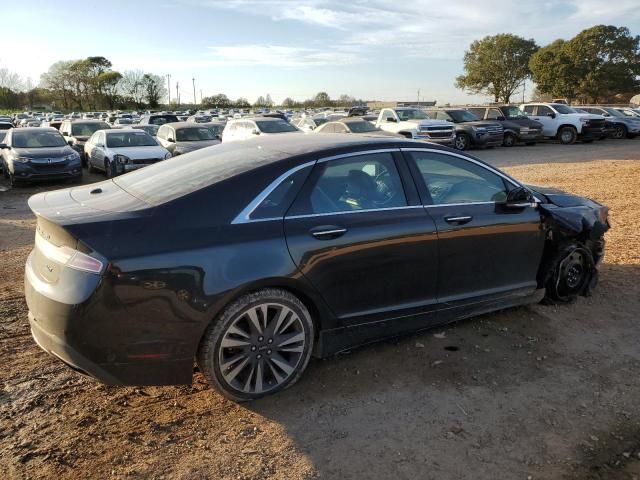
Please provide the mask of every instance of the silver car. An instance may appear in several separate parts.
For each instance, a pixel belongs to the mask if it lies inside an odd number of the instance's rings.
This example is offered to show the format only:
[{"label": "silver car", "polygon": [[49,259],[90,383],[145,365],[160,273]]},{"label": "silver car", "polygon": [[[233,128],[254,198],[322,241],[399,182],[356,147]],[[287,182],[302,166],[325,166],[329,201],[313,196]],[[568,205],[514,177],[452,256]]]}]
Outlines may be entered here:
[{"label": "silver car", "polygon": [[89,173],[99,170],[104,171],[109,178],[167,159],[172,156],[170,152],[158,144],[155,139],[143,130],[130,128],[103,130],[96,131],[85,144],[85,152]]},{"label": "silver car", "polygon": [[216,136],[212,130],[207,125],[188,122],[179,122],[175,123],[168,123],[161,126],[156,136],[159,144],[171,152],[174,156],[193,151],[220,143],[220,138]]}]

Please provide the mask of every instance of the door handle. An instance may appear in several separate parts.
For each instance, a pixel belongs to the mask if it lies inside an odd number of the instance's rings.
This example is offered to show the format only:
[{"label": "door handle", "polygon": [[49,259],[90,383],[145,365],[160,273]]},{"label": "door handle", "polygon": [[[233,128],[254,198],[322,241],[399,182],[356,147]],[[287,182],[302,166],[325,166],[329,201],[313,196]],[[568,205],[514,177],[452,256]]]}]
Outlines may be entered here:
[{"label": "door handle", "polygon": [[471,216],[452,216],[448,217],[444,217],[444,220],[448,223],[465,224],[472,220],[474,218]]},{"label": "door handle", "polygon": [[310,232],[313,237],[319,240],[325,240],[337,238],[341,236],[348,231],[346,228],[331,226],[323,226],[321,227],[317,227],[311,230]]}]

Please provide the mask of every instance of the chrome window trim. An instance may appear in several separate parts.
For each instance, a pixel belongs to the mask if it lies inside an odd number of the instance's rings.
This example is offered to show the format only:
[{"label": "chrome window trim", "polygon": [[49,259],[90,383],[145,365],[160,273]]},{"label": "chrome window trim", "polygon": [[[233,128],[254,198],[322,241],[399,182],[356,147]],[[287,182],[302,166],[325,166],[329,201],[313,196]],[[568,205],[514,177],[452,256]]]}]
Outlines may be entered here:
[{"label": "chrome window trim", "polygon": [[[251,219],[250,217],[253,212],[266,197],[291,175],[302,169],[312,165],[329,161],[363,155],[368,155],[376,153],[383,153],[400,152],[400,148],[387,148],[383,149],[378,149],[344,153],[328,157],[321,158],[297,166],[290,169],[278,177],[272,182],[241,211],[233,220],[230,224],[238,224],[262,221],[282,220],[284,217],[276,217],[260,219]],[[335,214],[371,211],[380,211],[386,209],[371,209],[369,210],[363,210],[343,212],[332,212],[331,215]],[[314,215],[327,215],[325,214],[311,214],[286,218],[299,218]],[[402,208],[407,208],[407,205],[402,207],[392,207],[393,209]],[[418,208],[424,208],[421,204]]]},{"label": "chrome window trim", "polygon": [[290,169],[275,179],[242,210],[234,219],[230,224],[238,224],[259,221],[265,221],[278,219],[282,219],[282,217],[269,218],[265,219],[251,219],[250,217],[253,212],[267,196],[271,194],[278,186],[290,176],[299,171],[310,166],[312,166],[317,162],[314,160],[297,166]]},{"label": "chrome window trim", "polygon": [[285,216],[285,220],[293,219],[308,218],[329,216],[361,213],[378,212],[399,210],[408,209],[424,209],[424,205],[415,205],[411,206],[389,207],[383,208],[367,209],[359,210],[341,211],[324,213],[308,214],[299,215]]}]

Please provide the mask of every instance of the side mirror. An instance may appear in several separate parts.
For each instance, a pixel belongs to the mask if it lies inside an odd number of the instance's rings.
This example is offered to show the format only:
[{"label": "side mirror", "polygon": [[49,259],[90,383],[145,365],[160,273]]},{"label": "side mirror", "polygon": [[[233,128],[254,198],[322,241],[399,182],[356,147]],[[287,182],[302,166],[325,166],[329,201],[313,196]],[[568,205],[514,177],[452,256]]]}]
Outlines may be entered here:
[{"label": "side mirror", "polygon": [[73,146],[74,143],[73,140],[68,140],[67,143],[69,146]]},{"label": "side mirror", "polygon": [[175,143],[175,139],[174,139],[171,137],[167,137],[167,139],[166,140],[171,143]]},{"label": "side mirror", "polygon": [[397,123],[397,120],[395,118],[389,117],[386,120],[386,122],[395,123]]},{"label": "side mirror", "polygon": [[511,208],[515,209],[528,207],[536,205],[535,199],[533,195],[527,188],[523,187],[517,187],[508,193],[505,206],[508,208]]},{"label": "side mirror", "polygon": [[9,149],[10,147],[4,143],[0,143],[0,149]]},{"label": "side mirror", "polygon": [[553,119],[554,118],[556,117],[556,114],[552,112],[550,113],[548,113],[547,116]]},{"label": "side mirror", "polygon": [[68,132],[64,131],[63,133],[62,131],[62,135],[66,137],[68,136]]},{"label": "side mirror", "polygon": [[256,129],[253,129],[252,132],[252,134],[256,135],[260,135],[260,131]]},{"label": "side mirror", "polygon": [[495,119],[497,120],[500,121],[504,121],[507,119],[503,116],[499,116]]}]

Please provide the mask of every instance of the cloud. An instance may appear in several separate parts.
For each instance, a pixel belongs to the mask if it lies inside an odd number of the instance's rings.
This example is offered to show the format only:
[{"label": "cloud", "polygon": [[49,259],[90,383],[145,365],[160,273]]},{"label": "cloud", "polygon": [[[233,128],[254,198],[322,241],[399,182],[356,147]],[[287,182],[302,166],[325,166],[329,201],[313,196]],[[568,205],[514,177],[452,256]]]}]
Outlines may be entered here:
[{"label": "cloud", "polygon": [[209,47],[212,59],[215,64],[229,66],[255,66],[300,67],[354,64],[358,62],[358,58],[349,52],[337,50],[332,51],[308,48],[273,45],[236,45],[232,46],[219,46]]}]

